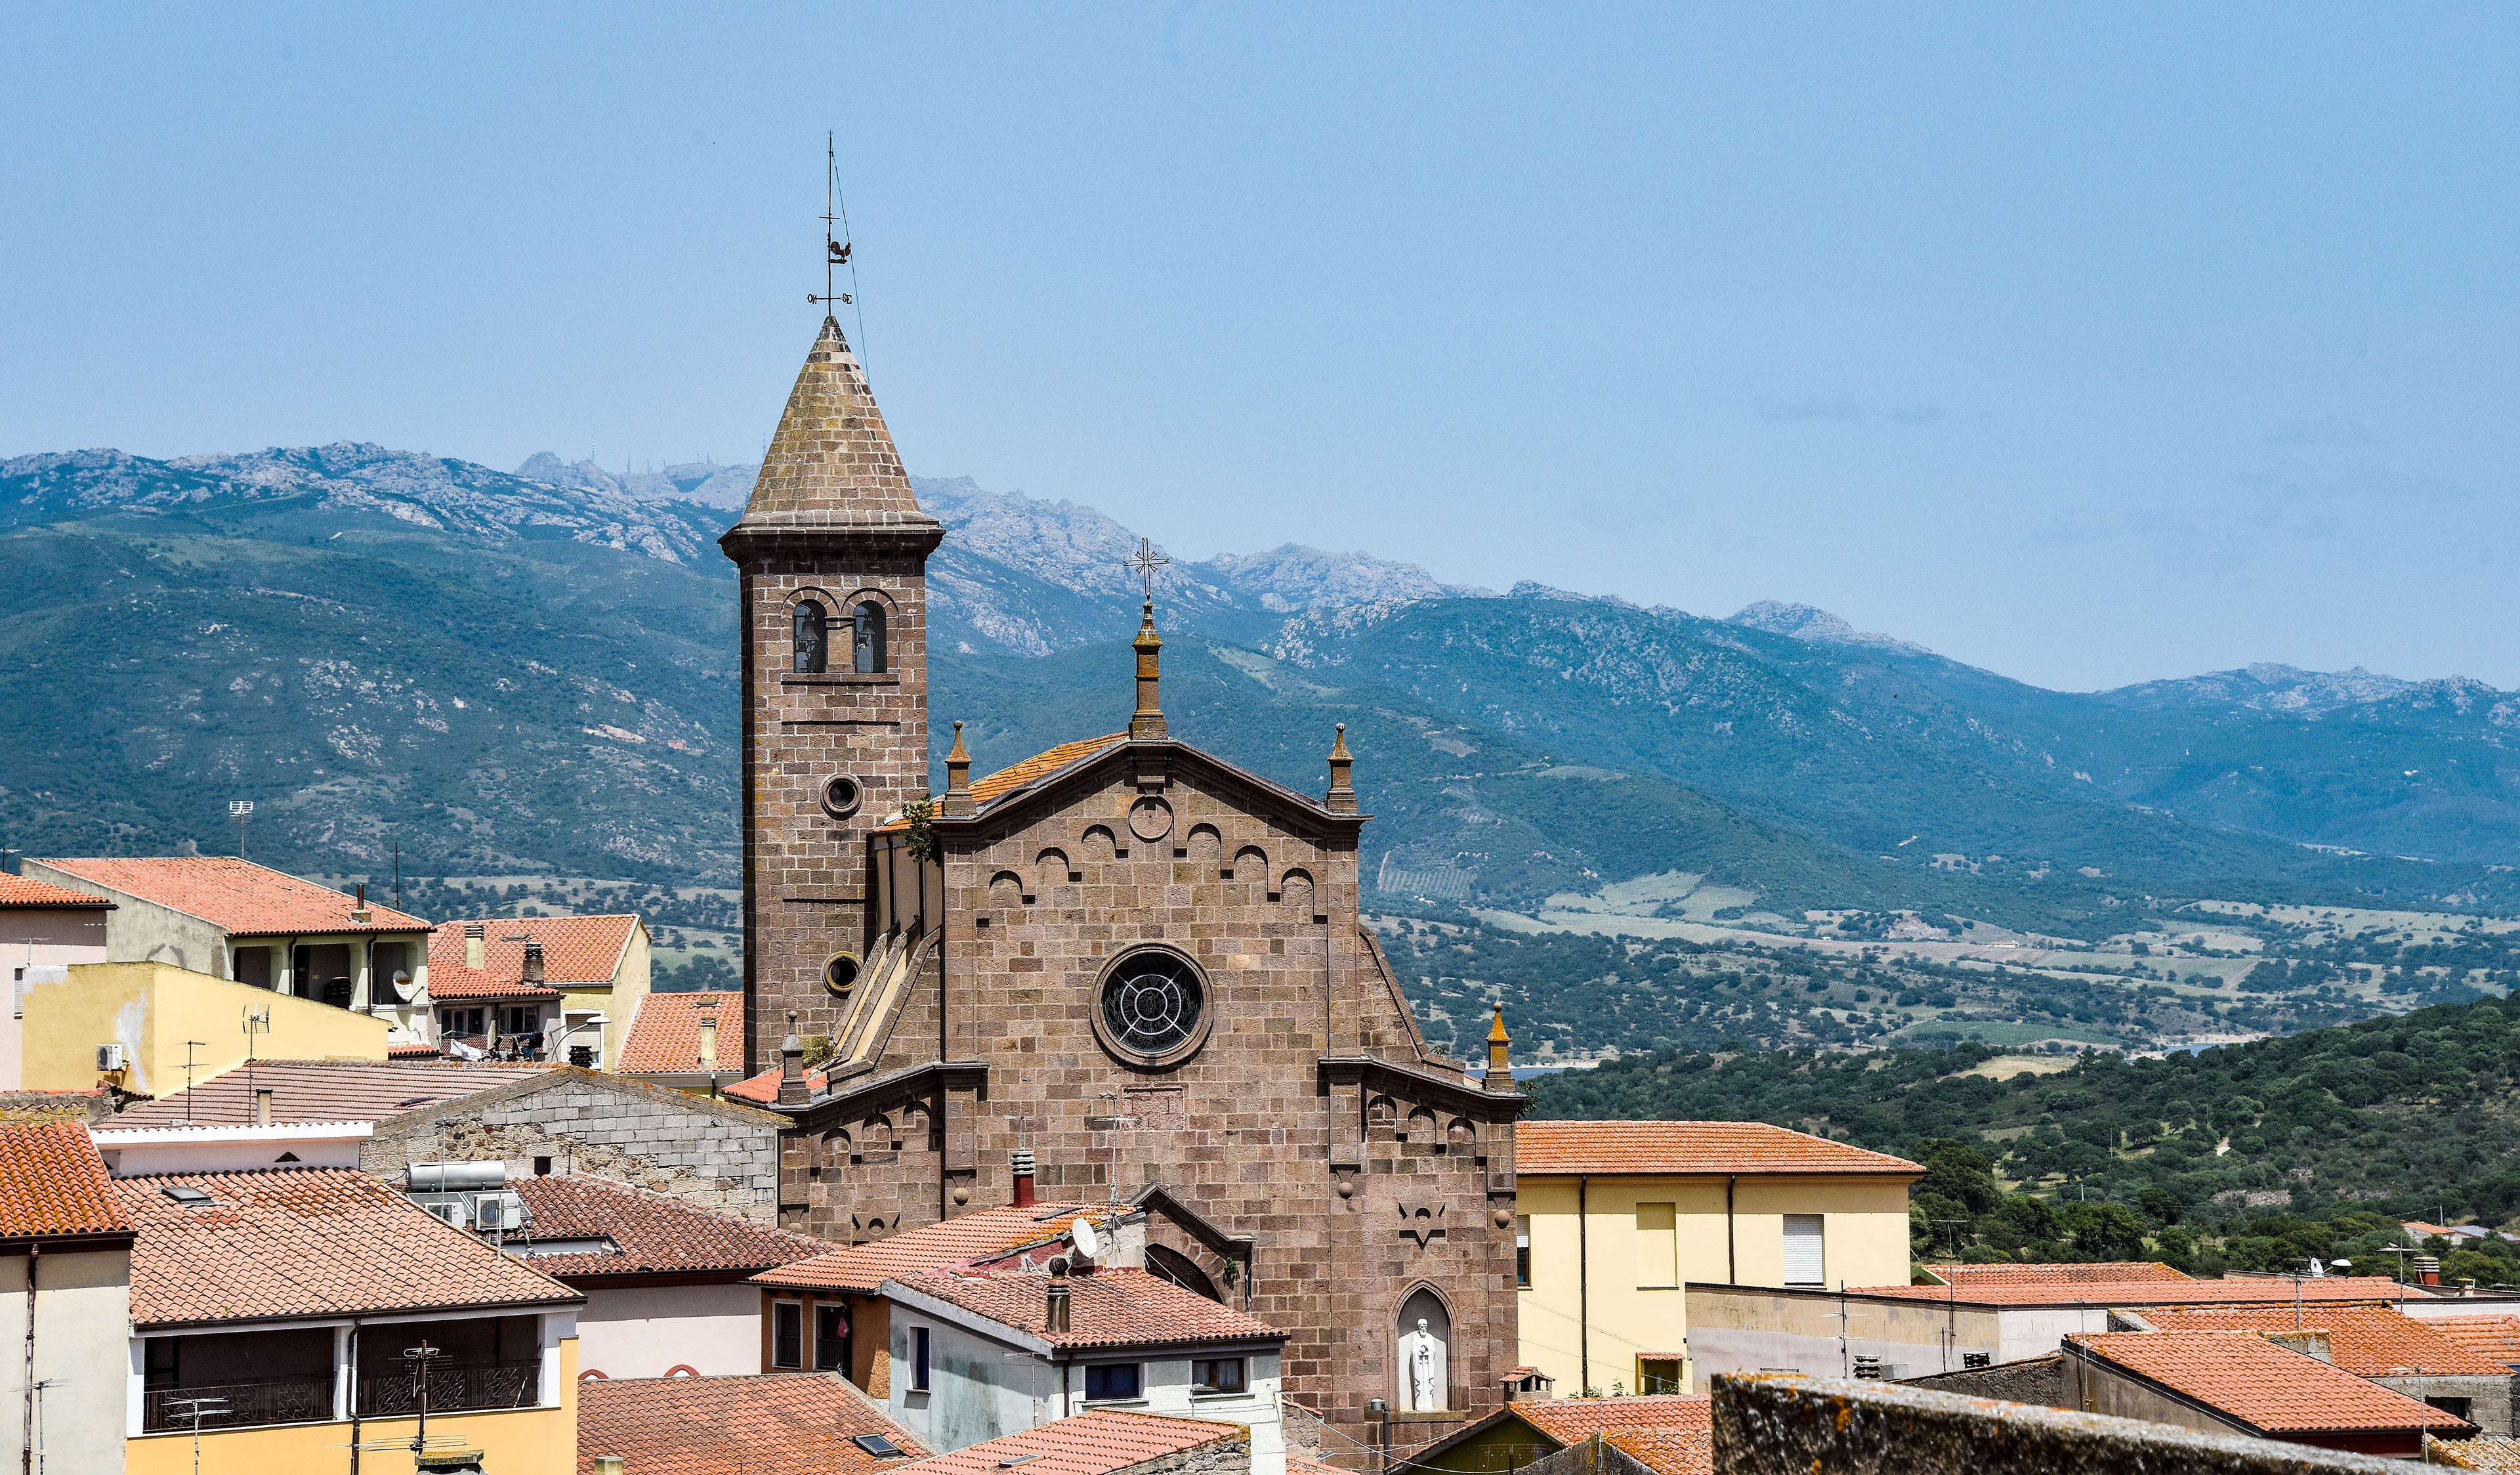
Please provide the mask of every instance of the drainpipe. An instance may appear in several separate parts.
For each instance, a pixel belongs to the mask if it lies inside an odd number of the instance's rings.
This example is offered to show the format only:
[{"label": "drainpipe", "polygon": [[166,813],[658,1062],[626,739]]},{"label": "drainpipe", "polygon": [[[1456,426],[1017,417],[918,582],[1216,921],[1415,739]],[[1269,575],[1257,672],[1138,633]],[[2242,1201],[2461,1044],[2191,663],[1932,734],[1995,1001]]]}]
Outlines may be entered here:
[{"label": "drainpipe", "polygon": [[349,1453],[349,1475],[359,1475],[360,1463],[361,1424],[358,1370],[360,1322],[354,1319],[350,1325],[347,1338],[348,1412],[350,1425]]},{"label": "drainpipe", "polygon": [[1728,1284],[1738,1284],[1737,1269],[1737,1241],[1735,1233],[1734,1213],[1735,1190],[1737,1185],[1737,1174],[1728,1175],[1727,1193],[1727,1221]]},{"label": "drainpipe", "polygon": [[1578,1397],[1588,1396],[1591,1387],[1589,1372],[1589,1246],[1588,1176],[1579,1175],[1579,1380]]},{"label": "drainpipe", "polygon": [[34,1426],[36,1396],[36,1384],[34,1373],[36,1347],[37,1277],[40,1255],[40,1244],[30,1244],[28,1250],[26,1304],[26,1326],[24,1342],[24,1398],[22,1440],[22,1475],[34,1475]]}]

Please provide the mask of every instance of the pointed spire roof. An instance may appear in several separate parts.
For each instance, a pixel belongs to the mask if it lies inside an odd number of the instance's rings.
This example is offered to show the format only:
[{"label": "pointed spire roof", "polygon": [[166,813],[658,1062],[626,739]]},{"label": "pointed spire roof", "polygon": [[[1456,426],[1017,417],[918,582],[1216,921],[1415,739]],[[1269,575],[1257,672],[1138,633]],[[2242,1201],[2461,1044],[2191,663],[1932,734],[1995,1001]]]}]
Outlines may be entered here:
[{"label": "pointed spire roof", "polygon": [[835,318],[827,316],[791,392],[772,442],[765,455],[739,530],[941,530],[940,523],[920,509],[887,427]]}]

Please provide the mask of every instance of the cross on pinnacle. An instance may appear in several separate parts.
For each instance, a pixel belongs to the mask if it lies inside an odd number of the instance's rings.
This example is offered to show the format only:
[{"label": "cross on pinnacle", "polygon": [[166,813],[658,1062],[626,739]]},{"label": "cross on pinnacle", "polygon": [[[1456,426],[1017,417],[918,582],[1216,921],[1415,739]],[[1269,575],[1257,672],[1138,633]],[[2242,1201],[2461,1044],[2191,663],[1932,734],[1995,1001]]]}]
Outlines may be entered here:
[{"label": "cross on pinnacle", "polygon": [[1122,562],[1141,576],[1146,599],[1151,603],[1152,586],[1159,572],[1170,564],[1170,560],[1156,551],[1150,540],[1142,536],[1139,547],[1135,554]]},{"label": "cross on pinnacle", "polygon": [[835,135],[827,135],[827,209],[823,218],[827,223],[826,294],[819,297],[808,294],[808,302],[825,305],[828,311],[832,304],[848,304],[853,302],[853,294],[834,294],[834,273],[836,268],[850,264],[853,244],[843,239],[846,215],[834,213],[836,188]]}]

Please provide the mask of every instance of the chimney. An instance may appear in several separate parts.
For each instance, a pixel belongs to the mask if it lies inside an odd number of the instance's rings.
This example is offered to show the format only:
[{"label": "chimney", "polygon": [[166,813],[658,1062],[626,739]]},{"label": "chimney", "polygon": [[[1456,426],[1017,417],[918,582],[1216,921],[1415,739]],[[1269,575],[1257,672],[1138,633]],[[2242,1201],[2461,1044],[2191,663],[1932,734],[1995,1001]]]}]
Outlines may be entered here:
[{"label": "chimney", "polygon": [[714,1070],[717,1064],[716,1037],[718,1032],[716,1019],[703,1016],[698,1023],[698,1062],[703,1070]]},{"label": "chimney", "polygon": [[1502,1021],[1502,1005],[1495,1004],[1495,1012],[1490,1033],[1487,1038],[1488,1064],[1481,1083],[1484,1089],[1492,1093],[1513,1091],[1515,1087],[1509,1065],[1509,1037]]},{"label": "chimney", "polygon": [[465,965],[468,969],[478,970],[483,966],[484,927],[481,922],[465,923]]},{"label": "chimney", "polygon": [[543,946],[539,940],[529,937],[525,943],[520,980],[525,984],[540,986],[545,982],[545,960]]},{"label": "chimney", "polygon": [[1067,1333],[1071,1326],[1071,1288],[1068,1282],[1068,1260],[1062,1256],[1054,1258],[1050,1263],[1051,1280],[1047,1293],[1045,1331],[1052,1334]]},{"label": "chimney", "polygon": [[364,925],[372,921],[372,915],[365,899],[365,883],[361,882],[356,884],[354,906],[350,919],[355,923]]},{"label": "chimney", "polygon": [[1035,1184],[1035,1171],[1033,1154],[1027,1150],[1018,1150],[1012,1154],[1012,1203],[1013,1207],[1030,1207],[1037,1203]]},{"label": "chimney", "polygon": [[254,1092],[254,1121],[257,1126],[268,1127],[274,1124],[274,1090],[270,1088],[257,1088]]},{"label": "chimney", "polygon": [[593,1457],[593,1475],[626,1475],[626,1462],[624,1456],[614,1455],[598,1455]]},{"label": "chimney", "polygon": [[804,1073],[802,1040],[795,1032],[797,1015],[793,1010],[788,1014],[789,1032],[781,1045],[782,1071],[777,1099],[779,1105],[803,1105],[810,1099]]},{"label": "chimney", "polygon": [[2414,1266],[2420,1283],[2427,1286],[2437,1286],[2441,1284],[2440,1263],[2437,1257],[2415,1257]]}]

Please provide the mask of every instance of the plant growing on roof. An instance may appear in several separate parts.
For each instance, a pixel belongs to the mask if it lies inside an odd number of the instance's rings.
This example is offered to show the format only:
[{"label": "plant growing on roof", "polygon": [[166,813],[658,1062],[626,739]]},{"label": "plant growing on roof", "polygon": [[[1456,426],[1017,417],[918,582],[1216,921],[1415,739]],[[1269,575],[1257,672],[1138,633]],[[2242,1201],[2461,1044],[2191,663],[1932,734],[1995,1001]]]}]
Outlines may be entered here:
[{"label": "plant growing on roof", "polygon": [[936,812],[936,804],[931,798],[924,796],[904,806],[902,815],[908,826],[907,852],[915,862],[925,865],[936,858],[936,849],[932,829],[932,820]]}]

